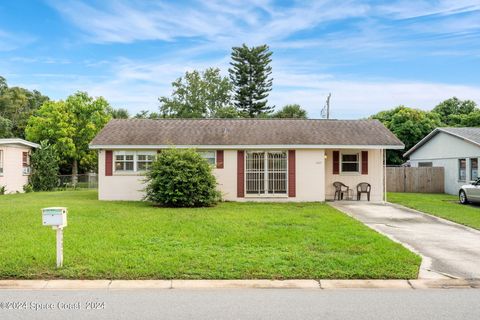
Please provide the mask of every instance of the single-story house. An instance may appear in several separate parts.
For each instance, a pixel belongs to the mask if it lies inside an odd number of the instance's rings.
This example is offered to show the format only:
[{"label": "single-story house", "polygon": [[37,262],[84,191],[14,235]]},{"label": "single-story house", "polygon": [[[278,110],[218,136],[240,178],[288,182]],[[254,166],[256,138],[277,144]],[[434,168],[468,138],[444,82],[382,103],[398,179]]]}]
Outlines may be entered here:
[{"label": "single-story house", "polygon": [[384,193],[384,158],[386,149],[402,149],[405,145],[377,120],[319,120],[273,119],[161,119],[157,120],[137,119],[116,119],[109,122],[90,143],[90,148],[98,150],[99,200],[142,200],[144,184],[142,175],[159,150],[172,147],[181,148],[194,148],[215,167],[213,171],[224,199],[231,201],[321,201],[334,198],[335,191],[332,183],[339,181],[353,189],[361,182],[371,183],[371,201],[382,201]]},{"label": "single-story house", "polygon": [[464,127],[446,127],[435,129],[404,154],[405,157],[409,157],[409,162],[412,167],[444,167],[444,173],[445,192],[451,194],[457,195],[461,186],[477,179],[478,175],[478,166],[480,155],[480,128]]},{"label": "single-story house", "polygon": [[23,192],[23,186],[28,184],[28,178],[30,174],[30,155],[33,148],[39,148],[38,144],[18,138],[10,138],[6,139],[0,139],[0,187],[5,187],[7,193],[19,192]]}]

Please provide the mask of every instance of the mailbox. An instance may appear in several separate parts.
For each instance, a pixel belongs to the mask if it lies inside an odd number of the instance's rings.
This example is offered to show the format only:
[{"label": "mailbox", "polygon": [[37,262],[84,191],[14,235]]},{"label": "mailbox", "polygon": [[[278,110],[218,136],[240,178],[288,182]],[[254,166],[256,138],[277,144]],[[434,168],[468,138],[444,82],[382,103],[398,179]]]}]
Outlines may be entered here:
[{"label": "mailbox", "polygon": [[67,226],[67,208],[63,207],[52,207],[48,208],[44,208],[42,209],[42,213],[43,225],[46,226],[58,227],[62,228],[66,226]]}]

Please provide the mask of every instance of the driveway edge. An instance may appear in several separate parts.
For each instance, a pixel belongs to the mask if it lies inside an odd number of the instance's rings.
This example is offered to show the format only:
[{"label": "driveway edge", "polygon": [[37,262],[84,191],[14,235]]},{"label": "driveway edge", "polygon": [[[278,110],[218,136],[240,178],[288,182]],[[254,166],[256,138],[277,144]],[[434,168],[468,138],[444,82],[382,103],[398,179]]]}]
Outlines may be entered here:
[{"label": "driveway edge", "polygon": [[[344,208],[333,202],[334,203],[329,203],[330,206],[336,209],[354,219],[374,231],[401,245],[408,250],[416,254],[421,257],[421,264],[419,269],[418,278],[421,279],[453,279],[456,278],[450,275],[437,272],[431,270],[432,260],[431,258],[423,254],[410,245],[401,241],[394,236],[391,235],[384,232],[373,224],[366,223],[357,218],[356,216]],[[396,207],[389,202],[377,203],[380,205],[391,205],[394,207]],[[410,210],[410,208],[406,208],[404,209]]]},{"label": "driveway edge", "polygon": [[448,289],[453,288],[480,289],[480,279],[438,279],[388,280],[334,280],[330,279],[320,280],[273,280],[259,279],[257,280],[0,280],[0,292],[3,290],[89,290],[93,289],[106,290],[158,289],[166,290],[173,289],[266,289],[298,289],[321,290],[354,289],[386,289],[397,290],[430,289]]}]

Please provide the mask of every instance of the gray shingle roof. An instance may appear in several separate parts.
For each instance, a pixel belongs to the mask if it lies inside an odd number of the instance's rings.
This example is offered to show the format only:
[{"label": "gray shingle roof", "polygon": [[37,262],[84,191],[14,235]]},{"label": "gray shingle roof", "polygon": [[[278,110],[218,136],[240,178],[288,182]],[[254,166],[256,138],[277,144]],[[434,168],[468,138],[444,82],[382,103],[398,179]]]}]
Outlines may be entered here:
[{"label": "gray shingle roof", "polygon": [[380,122],[376,120],[309,120],[287,119],[161,119],[157,120],[139,119],[113,119],[97,135],[89,145],[93,148],[100,148],[107,145],[140,145],[144,146],[167,145],[190,145],[194,146],[209,145],[224,145],[228,146],[237,145],[360,145],[387,146],[395,148],[403,148],[403,143]]},{"label": "gray shingle roof", "polygon": [[403,155],[406,157],[410,155],[426,143],[438,133],[443,132],[477,145],[480,146],[480,128],[472,127],[443,127],[441,128],[437,128],[430,133],[414,146]]}]

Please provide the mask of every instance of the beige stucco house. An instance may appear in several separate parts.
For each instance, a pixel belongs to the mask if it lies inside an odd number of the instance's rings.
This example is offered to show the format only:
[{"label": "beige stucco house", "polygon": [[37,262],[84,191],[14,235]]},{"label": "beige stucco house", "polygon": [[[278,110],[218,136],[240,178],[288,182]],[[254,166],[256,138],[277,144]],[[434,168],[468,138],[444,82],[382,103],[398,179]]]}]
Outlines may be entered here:
[{"label": "beige stucco house", "polygon": [[141,200],[143,195],[143,175],[159,150],[172,147],[181,148],[195,148],[213,165],[219,188],[225,200],[234,201],[322,201],[333,199],[335,191],[332,182],[339,181],[354,189],[359,182],[371,183],[371,201],[382,201],[384,194],[384,158],[386,149],[401,149],[405,146],[377,120],[306,120],[284,119],[165,119],[159,120],[130,119],[110,121],[91,143],[90,148],[99,151],[99,200]]},{"label": "beige stucco house", "polygon": [[6,139],[0,139],[0,187],[6,187],[6,193],[23,192],[23,186],[27,184],[30,173],[30,155],[33,148],[39,148],[38,144],[17,138],[10,138]]}]

